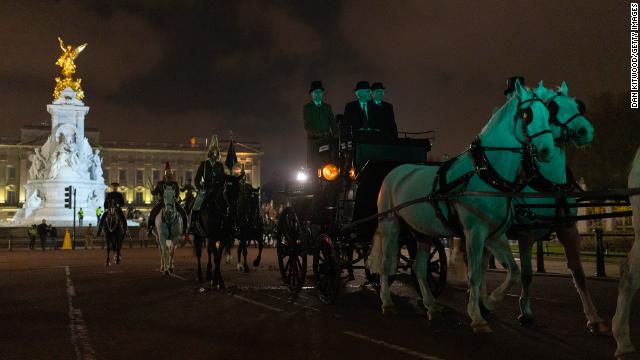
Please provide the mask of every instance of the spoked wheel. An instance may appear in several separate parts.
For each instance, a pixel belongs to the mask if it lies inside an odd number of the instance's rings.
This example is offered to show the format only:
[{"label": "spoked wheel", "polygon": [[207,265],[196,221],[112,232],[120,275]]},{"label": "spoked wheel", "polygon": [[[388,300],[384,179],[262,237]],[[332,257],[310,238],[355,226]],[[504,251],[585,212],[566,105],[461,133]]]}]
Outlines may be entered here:
[{"label": "spoked wheel", "polygon": [[444,244],[439,240],[433,240],[431,244],[427,266],[427,283],[434,297],[438,297],[443,291],[446,285],[447,273],[447,261]]},{"label": "spoked wheel", "polygon": [[318,239],[318,248],[313,257],[313,269],[316,281],[316,287],[318,291],[318,295],[321,302],[325,304],[330,304],[334,302],[337,297],[341,283],[340,278],[341,271],[339,261],[339,257],[334,246],[332,238],[326,234],[321,234]]},{"label": "spoked wheel", "polygon": [[279,268],[283,282],[292,292],[297,292],[302,289],[306,277],[307,265],[306,243],[310,233],[308,229],[304,228],[293,208],[285,208],[282,213],[279,222],[279,233],[277,237],[277,252]]}]

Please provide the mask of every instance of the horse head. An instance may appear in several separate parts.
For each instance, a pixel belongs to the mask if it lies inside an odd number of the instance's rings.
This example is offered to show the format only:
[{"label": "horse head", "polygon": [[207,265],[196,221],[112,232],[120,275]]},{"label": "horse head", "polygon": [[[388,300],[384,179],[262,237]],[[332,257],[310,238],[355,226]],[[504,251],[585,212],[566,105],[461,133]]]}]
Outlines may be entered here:
[{"label": "horse head", "polygon": [[564,80],[555,92],[546,88],[541,96],[549,111],[549,123],[553,136],[557,143],[562,144],[571,141],[576,146],[583,146],[589,144],[593,139],[594,130],[592,125],[585,117],[586,108],[583,102],[578,99],[574,98],[568,96],[568,87]]},{"label": "horse head", "polygon": [[495,112],[489,122],[484,128],[480,135],[483,145],[506,148],[523,148],[539,161],[548,162],[554,155],[554,142],[549,123],[549,111],[540,97],[545,89],[541,85],[534,91],[527,89],[517,81],[514,94],[501,109]]}]

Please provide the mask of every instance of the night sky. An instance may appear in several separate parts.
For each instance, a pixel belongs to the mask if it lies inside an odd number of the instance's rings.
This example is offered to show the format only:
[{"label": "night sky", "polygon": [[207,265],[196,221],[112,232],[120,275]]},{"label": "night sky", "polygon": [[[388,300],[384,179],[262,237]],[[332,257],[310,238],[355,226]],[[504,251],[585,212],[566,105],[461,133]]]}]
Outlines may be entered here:
[{"label": "night sky", "polygon": [[305,138],[302,119],[302,105],[309,100],[307,92],[310,80],[321,79],[327,89],[326,98],[337,114],[354,98],[352,90],[357,80],[382,81],[387,88],[386,100],[394,104],[399,130],[437,130],[433,154],[456,153],[464,149],[488,119],[492,109],[505,101],[502,94],[506,78],[517,73],[525,76],[529,85],[542,79],[549,86],[567,80],[571,95],[586,99],[604,92],[623,93],[629,89],[629,6],[627,1],[292,1],[277,2],[240,0],[228,1],[151,0],[147,1],[55,1],[3,0],[0,5],[0,136],[17,136],[20,125],[36,124],[49,119],[45,105],[51,102],[55,76],[61,71],[54,63],[60,52],[56,36],[75,45],[89,43],[76,62],[86,95],[85,102],[91,108],[86,124],[100,129],[104,140],[125,140],[185,142],[192,136],[206,137],[215,132],[226,138],[231,129],[239,140],[261,141],[265,154],[263,172],[266,178],[274,169],[287,173],[303,163]]}]

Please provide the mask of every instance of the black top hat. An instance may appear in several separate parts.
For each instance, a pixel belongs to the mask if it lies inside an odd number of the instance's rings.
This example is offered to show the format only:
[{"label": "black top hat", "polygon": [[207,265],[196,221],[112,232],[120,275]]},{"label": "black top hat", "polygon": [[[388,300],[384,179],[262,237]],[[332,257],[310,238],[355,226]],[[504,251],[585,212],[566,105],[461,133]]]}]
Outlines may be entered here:
[{"label": "black top hat", "polygon": [[356,84],[356,89],[355,87],[354,91],[363,90],[369,90],[371,89],[370,85],[368,81],[360,81]]},{"label": "black top hat", "polygon": [[381,82],[376,82],[372,84],[371,88],[372,92],[374,90],[382,89],[386,89],[385,88]]},{"label": "black top hat", "polygon": [[514,91],[515,91],[515,87],[516,81],[518,81],[522,87],[523,86],[525,85],[525,81],[524,77],[520,76],[511,76],[507,81],[507,87],[503,94],[506,95]]},{"label": "black top hat", "polygon": [[114,187],[118,187],[121,185],[117,182],[112,182],[110,185]]},{"label": "black top hat", "polygon": [[324,91],[325,90],[323,86],[321,81],[315,80],[317,81],[312,81],[310,85],[309,93],[319,89]]}]

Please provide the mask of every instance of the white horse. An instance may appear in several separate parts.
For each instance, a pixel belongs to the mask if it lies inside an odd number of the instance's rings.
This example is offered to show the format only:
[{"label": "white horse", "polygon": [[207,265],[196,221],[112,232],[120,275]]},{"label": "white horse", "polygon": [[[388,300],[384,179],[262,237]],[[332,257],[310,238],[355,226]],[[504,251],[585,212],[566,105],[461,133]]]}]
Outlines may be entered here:
[{"label": "white horse", "polygon": [[[640,286],[640,195],[630,196],[630,200],[633,213],[633,223],[635,234],[635,240],[626,260],[621,266],[621,272],[619,286],[619,292],[616,311],[612,321],[612,332],[617,344],[615,356],[619,357],[635,351],[635,348],[630,339],[629,322],[632,301],[633,297]],[[640,147],[635,155],[628,178],[628,188],[640,188]]]},{"label": "white horse", "polygon": [[[550,111],[550,126],[556,143],[560,145],[555,157],[550,162],[544,163],[533,161],[529,169],[533,176],[532,180],[523,192],[527,193],[536,192],[575,191],[573,179],[569,179],[566,168],[566,154],[563,147],[564,143],[570,142],[579,147],[590,143],[593,138],[593,128],[584,115],[585,107],[580,101],[568,96],[568,87],[564,81],[557,91],[546,89],[540,95]],[[530,325],[534,323],[530,299],[530,286],[532,281],[531,246],[539,239],[548,238],[550,232],[555,231],[560,242],[564,246],[568,265],[572,273],[575,285],[583,305],[583,310],[587,319],[587,327],[594,332],[604,332],[608,330],[594,305],[587,288],[585,274],[580,261],[580,237],[575,223],[550,229],[544,228],[522,231],[509,231],[508,236],[519,241],[522,272],[522,290],[520,298],[520,306],[521,314],[518,319],[523,325]],[[563,206],[569,203],[575,203],[575,199],[562,200],[537,198],[514,198],[514,204],[555,204],[561,208],[532,208],[517,212],[515,224],[530,224],[538,221],[547,222],[554,217],[576,215],[576,209]]]},{"label": "white horse", "polygon": [[[378,213],[385,212],[399,205],[431,193],[466,190],[489,191],[517,190],[518,181],[517,175],[525,151],[532,151],[539,160],[548,161],[553,155],[553,139],[549,126],[549,114],[545,105],[536,94],[517,83],[515,95],[501,108],[495,112],[474,143],[473,149],[460,155],[441,167],[414,165],[401,165],[390,172],[382,184],[378,199]],[[456,233],[454,221],[460,225],[465,236],[469,267],[469,279],[470,293],[467,309],[474,332],[492,332],[479,310],[480,289],[483,278],[483,251],[486,246],[509,271],[507,278],[483,303],[489,309],[495,308],[495,303],[503,299],[505,291],[514,283],[519,282],[520,273],[510,249],[505,234],[512,220],[512,207],[510,199],[497,197],[461,196],[447,201],[421,202],[397,210],[379,221],[378,232],[380,236],[375,236],[370,261],[370,270],[381,275],[380,295],[383,313],[393,308],[387,276],[396,272],[400,232],[406,229],[422,238],[437,241],[441,237],[451,237]],[[418,246],[415,268],[424,303],[430,319],[441,311],[426,282],[428,244],[421,240]],[[536,92],[543,91],[540,85]]]},{"label": "white horse", "polygon": [[173,188],[168,188],[164,190],[163,197],[164,205],[162,209],[155,219],[155,231],[161,255],[161,266],[160,271],[165,274],[170,274],[174,272],[174,260],[175,250],[182,236],[183,225],[181,216],[178,214],[175,203],[175,198],[176,194]]}]

